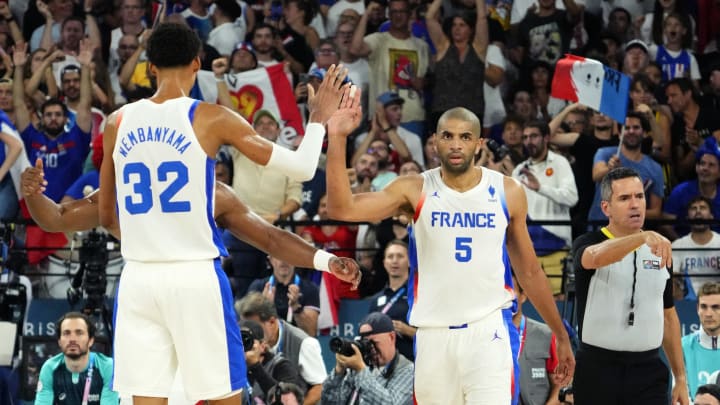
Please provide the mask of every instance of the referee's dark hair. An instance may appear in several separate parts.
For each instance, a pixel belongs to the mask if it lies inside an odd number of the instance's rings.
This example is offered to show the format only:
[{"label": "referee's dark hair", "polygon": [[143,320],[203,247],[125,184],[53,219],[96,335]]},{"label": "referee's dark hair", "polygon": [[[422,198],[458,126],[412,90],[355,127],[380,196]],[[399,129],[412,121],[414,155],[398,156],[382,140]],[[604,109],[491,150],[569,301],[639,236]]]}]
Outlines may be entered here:
[{"label": "referee's dark hair", "polygon": [[276,308],[274,302],[264,296],[259,292],[251,292],[235,303],[235,308],[238,315],[242,318],[248,318],[254,316],[258,316],[260,320],[264,322],[269,320],[273,317],[277,318],[278,317]]},{"label": "referee's dark hair", "polygon": [[633,169],[626,167],[618,167],[608,172],[603,178],[600,185],[601,191],[601,201],[610,201],[612,196],[612,184],[614,181],[623,179],[627,178],[636,177],[642,181],[642,180],[638,172]]},{"label": "referee's dark hair", "polygon": [[147,50],[147,56],[150,63],[159,68],[170,68],[186,66],[190,64],[195,58],[199,56],[202,44],[196,33],[185,24],[175,23],[162,23],[152,33],[148,41]]},{"label": "referee's dark hair", "polygon": [[85,321],[89,338],[95,338],[96,328],[94,324],[86,314],[79,312],[68,312],[61,317],[56,323],[56,333],[58,340],[61,336],[62,324],[65,320],[70,319],[81,319]]},{"label": "referee's dark hair", "polygon": [[707,394],[712,396],[718,400],[719,402],[720,400],[720,385],[716,384],[708,384],[700,386],[699,386],[697,390],[695,396],[700,395]]}]

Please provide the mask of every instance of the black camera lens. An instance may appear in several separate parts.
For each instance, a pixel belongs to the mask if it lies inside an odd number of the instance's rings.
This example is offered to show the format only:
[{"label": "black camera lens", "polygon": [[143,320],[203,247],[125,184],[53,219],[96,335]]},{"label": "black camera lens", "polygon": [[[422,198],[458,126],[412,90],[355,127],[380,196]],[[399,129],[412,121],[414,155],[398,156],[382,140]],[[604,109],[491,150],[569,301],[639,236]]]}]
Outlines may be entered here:
[{"label": "black camera lens", "polygon": [[241,335],[243,347],[245,352],[249,351],[253,348],[254,344],[254,336],[252,332],[250,330],[246,329],[241,329]]},{"label": "black camera lens", "polygon": [[329,342],[329,347],[332,352],[346,356],[351,356],[355,353],[352,347],[353,343],[352,341],[338,337],[333,337]]}]

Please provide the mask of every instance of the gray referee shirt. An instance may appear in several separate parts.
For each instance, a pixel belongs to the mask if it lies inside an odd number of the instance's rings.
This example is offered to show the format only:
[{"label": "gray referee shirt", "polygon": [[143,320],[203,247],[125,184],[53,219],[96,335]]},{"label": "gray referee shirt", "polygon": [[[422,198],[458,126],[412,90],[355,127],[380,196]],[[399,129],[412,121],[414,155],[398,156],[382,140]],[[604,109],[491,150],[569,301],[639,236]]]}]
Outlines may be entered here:
[{"label": "gray referee shirt", "polygon": [[[596,269],[586,269],[582,267],[581,258],[586,247],[603,242],[614,236],[604,227],[601,231],[587,233],[576,239],[573,245],[573,254],[576,278],[576,294],[579,331],[581,342],[609,350],[638,352],[656,349],[661,346],[664,329],[664,309],[674,307],[670,271],[666,268],[660,268],[660,258],[652,254],[649,247],[645,244],[627,255],[621,261]],[[631,312],[633,320],[630,325]],[[631,309],[631,301],[634,305]]]}]

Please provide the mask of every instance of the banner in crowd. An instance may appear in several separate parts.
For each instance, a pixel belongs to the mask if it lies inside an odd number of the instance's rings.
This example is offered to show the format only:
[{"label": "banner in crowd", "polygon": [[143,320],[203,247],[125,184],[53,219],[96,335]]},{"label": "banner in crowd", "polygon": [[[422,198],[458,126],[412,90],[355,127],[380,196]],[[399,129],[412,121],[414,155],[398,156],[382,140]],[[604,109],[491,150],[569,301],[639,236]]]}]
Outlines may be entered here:
[{"label": "banner in crowd", "polygon": [[619,123],[624,124],[629,101],[630,78],[626,75],[604,65],[599,61],[569,54],[564,58],[558,61],[553,78],[551,95],[554,97],[579,103],[596,110],[610,117]]},{"label": "banner in crowd", "polygon": [[[251,123],[253,115],[260,109],[269,110],[280,118],[282,131],[281,138],[288,139],[298,135],[303,135],[303,120],[296,102],[293,90],[283,64],[277,64],[266,68],[260,68],[237,74],[226,74],[226,80],[232,101],[239,113]],[[199,71],[194,97],[209,102],[217,102],[217,83],[213,73],[208,71]],[[295,134],[287,134],[288,130]]]}]

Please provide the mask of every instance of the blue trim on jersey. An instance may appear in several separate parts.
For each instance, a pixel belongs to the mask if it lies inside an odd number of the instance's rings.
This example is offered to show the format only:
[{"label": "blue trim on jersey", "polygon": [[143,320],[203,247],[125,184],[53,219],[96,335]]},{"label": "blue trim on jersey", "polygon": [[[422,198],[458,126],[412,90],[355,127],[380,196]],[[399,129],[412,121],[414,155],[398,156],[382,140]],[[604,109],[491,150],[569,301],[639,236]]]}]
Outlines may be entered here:
[{"label": "blue trim on jersey", "polygon": [[196,109],[200,102],[200,100],[194,100],[189,109],[188,116],[191,125],[194,121],[194,118]]},{"label": "blue trim on jersey", "polygon": [[[504,267],[504,277],[505,289],[512,291],[514,290],[514,284],[512,278],[512,267],[509,259],[509,255],[506,247],[507,243],[506,236],[504,236],[503,241],[502,255],[502,259]],[[518,297],[514,296],[510,309],[512,313],[517,312],[518,304],[517,298]]]},{"label": "blue trim on jersey", "polygon": [[415,285],[418,269],[418,260],[417,255],[416,240],[414,234],[413,226],[408,226],[408,252],[409,266],[408,289],[407,299],[409,308],[406,321],[409,324],[410,317],[413,309],[415,298]]},{"label": "blue trim on jersey", "polygon": [[503,309],[502,314],[505,326],[508,332],[513,362],[513,368],[514,384],[512,395],[511,405],[517,405],[519,401],[520,381],[519,353],[520,347],[520,335],[518,329],[512,322],[512,317],[514,312],[509,309]]},{"label": "blue trim on jersey", "polygon": [[240,330],[238,324],[236,314],[234,307],[234,300],[229,281],[221,266],[221,260],[218,258],[214,260],[214,266],[222,301],[225,326],[229,373],[230,377],[230,390],[235,391],[247,387],[248,383],[247,378],[247,369],[245,361],[245,357]]},{"label": "blue trim on jersey", "polygon": [[222,241],[222,235],[218,228],[214,219],[214,198],[215,178],[215,160],[208,157],[206,161],[206,192],[207,208],[206,206],[208,222],[213,236],[213,241],[218,250],[219,256],[227,257],[228,253]]},{"label": "blue trim on jersey", "polygon": [[[113,313],[112,317],[113,333],[113,342],[115,342],[117,338],[117,314],[118,310],[119,294],[118,294],[120,286],[121,279],[118,277],[117,287],[115,297],[113,301]],[[115,363],[113,360],[112,365],[112,377],[110,383],[110,388],[114,391],[115,373]],[[115,352],[115,347],[116,346],[112,345],[112,357],[116,359]]]}]

